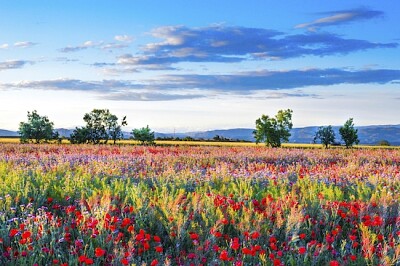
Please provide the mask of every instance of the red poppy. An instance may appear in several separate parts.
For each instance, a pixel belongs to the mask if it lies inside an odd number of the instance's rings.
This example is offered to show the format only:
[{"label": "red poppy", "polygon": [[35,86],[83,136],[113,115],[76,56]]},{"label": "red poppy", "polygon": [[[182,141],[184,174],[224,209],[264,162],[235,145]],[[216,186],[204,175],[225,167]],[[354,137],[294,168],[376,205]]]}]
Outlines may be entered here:
[{"label": "red poppy", "polygon": [[162,246],[157,246],[156,248],[155,246],[155,251],[159,253],[162,253],[163,251],[163,250]]},{"label": "red poppy", "polygon": [[120,262],[122,263],[120,264],[127,265],[129,264],[129,262],[127,258],[123,258],[123,260],[122,258]]},{"label": "red poppy", "polygon": [[95,256],[97,257],[101,257],[105,255],[106,251],[103,249],[99,247],[98,246],[95,250]]},{"label": "red poppy", "polygon": [[299,254],[304,254],[306,252],[306,248],[304,247],[300,247],[298,250]]},{"label": "red poppy", "polygon": [[151,262],[151,264],[149,265],[154,266],[158,265],[158,261],[159,260],[155,259]]},{"label": "red poppy", "polygon": [[330,261],[330,264],[328,265],[333,266],[340,266],[339,262],[335,260]]}]

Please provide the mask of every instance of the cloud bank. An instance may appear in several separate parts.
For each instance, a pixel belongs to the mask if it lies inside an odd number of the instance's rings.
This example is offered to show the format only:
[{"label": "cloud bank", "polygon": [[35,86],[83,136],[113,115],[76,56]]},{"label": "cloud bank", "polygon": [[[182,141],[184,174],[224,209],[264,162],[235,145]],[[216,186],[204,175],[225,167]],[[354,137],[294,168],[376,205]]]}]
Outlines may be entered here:
[{"label": "cloud bank", "polygon": [[317,29],[321,27],[331,26],[345,24],[357,21],[364,20],[372,19],[376,18],[383,17],[384,13],[380,11],[372,10],[365,8],[358,8],[360,9],[355,9],[336,11],[320,13],[318,14],[325,16],[311,22],[299,24],[294,27],[297,28],[306,28],[311,31],[315,31]]},{"label": "cloud bank", "polygon": [[[145,80],[140,83],[132,81],[105,80],[99,81],[85,81],[77,79],[67,79],[32,81],[25,81],[17,83],[0,84],[0,88],[5,89],[13,88],[28,89],[83,91],[97,93],[103,99],[133,101],[154,101],[188,99],[207,97],[211,95],[237,94],[250,96],[263,91],[273,91],[287,89],[297,89],[312,86],[325,86],[343,84],[379,84],[394,83],[400,81],[400,70],[381,69],[371,70],[350,71],[331,68],[333,69],[312,69],[306,70],[272,71],[265,70],[254,72],[241,72],[229,75],[164,75],[157,79]],[[289,97],[316,97],[316,95],[306,95],[296,92],[285,95]],[[276,97],[285,97],[282,93]]]},{"label": "cloud bank", "polygon": [[191,28],[183,26],[169,26],[156,28],[151,33],[153,37],[161,39],[161,42],[149,43],[142,47],[139,54],[125,54],[117,57],[117,64],[121,66],[129,66],[138,69],[153,69],[158,70],[171,68],[172,64],[183,62],[221,62],[225,63],[240,62],[248,60],[281,60],[309,56],[317,56],[321,57],[335,55],[341,55],[369,49],[386,48],[398,48],[398,43],[387,43],[371,42],[364,40],[345,38],[338,35],[326,32],[321,33],[311,32],[303,34],[288,34],[273,30],[260,28],[234,27],[220,25],[198,28]]}]

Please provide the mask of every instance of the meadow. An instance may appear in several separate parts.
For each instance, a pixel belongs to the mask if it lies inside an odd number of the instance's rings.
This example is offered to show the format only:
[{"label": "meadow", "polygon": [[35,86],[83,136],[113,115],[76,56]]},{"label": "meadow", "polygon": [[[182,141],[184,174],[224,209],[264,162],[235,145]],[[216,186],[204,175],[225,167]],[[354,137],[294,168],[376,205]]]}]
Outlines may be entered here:
[{"label": "meadow", "polygon": [[147,147],[127,145],[67,145],[45,144],[38,145],[3,143],[0,148],[0,265],[252,265],[395,265],[400,263],[400,149],[319,149],[289,148],[271,149],[261,146],[163,146]]}]

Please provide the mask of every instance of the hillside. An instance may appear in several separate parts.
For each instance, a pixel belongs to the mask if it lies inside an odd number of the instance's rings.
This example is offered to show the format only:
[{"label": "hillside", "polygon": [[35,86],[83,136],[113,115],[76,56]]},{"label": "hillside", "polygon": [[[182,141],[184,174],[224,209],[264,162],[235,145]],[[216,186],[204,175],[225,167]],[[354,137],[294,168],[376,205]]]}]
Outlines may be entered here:
[{"label": "hillside", "polygon": [[[360,141],[360,144],[376,144],[382,140],[387,140],[392,145],[400,145],[400,125],[379,125],[377,126],[367,126],[357,127]],[[156,138],[167,138],[176,137],[183,138],[188,136],[197,139],[211,139],[218,135],[225,138],[236,140],[254,141],[253,134],[252,135],[253,129],[247,128],[237,128],[233,129],[216,130],[182,133],[155,133]],[[311,143],[318,127],[313,127],[293,128],[291,132],[290,142],[295,143]],[[18,136],[18,133],[14,131],[4,130],[0,130],[0,137],[9,136]],[[67,137],[72,133],[72,129],[65,129],[61,128],[56,130],[59,132],[60,136]],[[340,141],[339,126],[332,127],[335,131],[336,139]],[[128,132],[124,132],[125,138],[130,138],[130,133]]]}]

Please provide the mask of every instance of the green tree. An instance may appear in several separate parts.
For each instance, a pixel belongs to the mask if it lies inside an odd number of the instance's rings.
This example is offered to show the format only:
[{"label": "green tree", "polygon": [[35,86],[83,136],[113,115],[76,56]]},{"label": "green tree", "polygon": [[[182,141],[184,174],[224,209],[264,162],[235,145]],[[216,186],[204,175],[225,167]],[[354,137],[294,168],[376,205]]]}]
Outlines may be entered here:
[{"label": "green tree", "polygon": [[293,111],[290,109],[285,110],[279,110],[275,117],[270,117],[267,115],[262,115],[261,118],[256,120],[256,128],[253,132],[255,139],[257,144],[264,141],[266,145],[272,147],[280,147],[282,142],[288,142],[291,135],[290,132],[293,126],[292,121],[292,115]]},{"label": "green tree", "polygon": [[71,134],[69,139],[71,143],[76,144],[85,144],[89,142],[89,131],[86,127],[82,127],[80,128],[76,127],[76,128]]},{"label": "green tree", "polygon": [[339,132],[341,136],[342,139],[345,143],[346,149],[354,145],[352,144],[357,144],[359,143],[358,134],[358,130],[354,128],[353,118],[349,118],[345,123],[344,126],[340,127]]},{"label": "green tree", "polygon": [[113,144],[116,144],[116,141],[122,139],[123,137],[122,126],[126,126],[127,125],[126,116],[124,116],[121,122],[121,124],[118,124],[118,117],[114,115],[110,115],[108,118],[107,122],[108,128],[107,132],[111,140],[113,140]]},{"label": "green tree", "polygon": [[140,141],[142,145],[147,145],[154,144],[155,134],[153,130],[152,132],[148,125],[147,126],[139,129],[133,129],[132,133],[131,134],[133,135],[133,139],[136,140]]},{"label": "green tree", "polygon": [[20,134],[20,143],[27,143],[29,142],[36,143],[46,142],[50,140],[58,138],[58,133],[53,130],[54,123],[49,120],[47,116],[40,116],[35,109],[34,111],[30,112],[28,111],[27,115],[28,121],[26,122],[20,122],[19,127],[18,133]]},{"label": "green tree", "polygon": [[329,148],[329,145],[334,144],[335,140],[335,134],[331,125],[325,127],[320,126],[314,137],[314,142],[315,144],[318,139],[325,147],[325,148]]},{"label": "green tree", "polygon": [[81,128],[76,128],[69,138],[72,143],[90,143],[97,144],[102,143],[107,143],[109,139],[112,139],[115,143],[117,139],[123,138],[121,127],[127,124],[126,119],[126,115],[119,126],[118,122],[118,117],[110,113],[109,109],[93,109],[90,113],[86,113],[82,119],[86,122],[86,126]]}]

